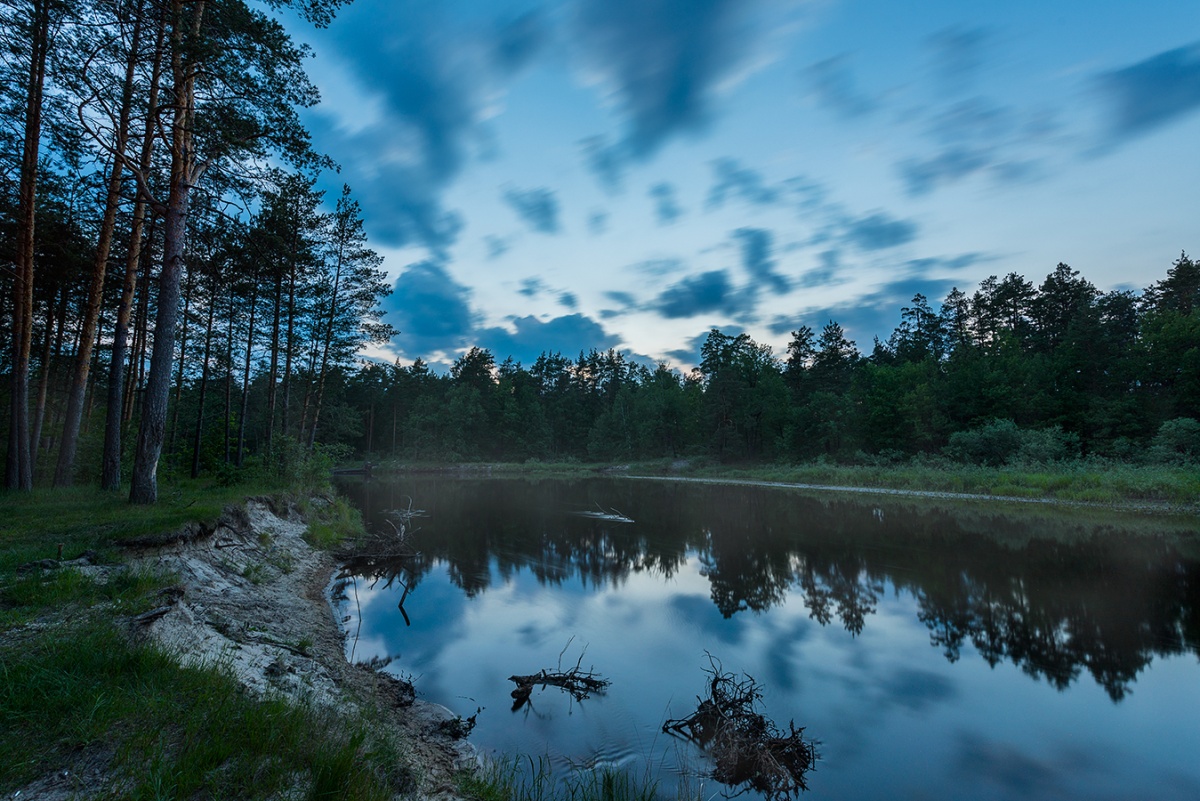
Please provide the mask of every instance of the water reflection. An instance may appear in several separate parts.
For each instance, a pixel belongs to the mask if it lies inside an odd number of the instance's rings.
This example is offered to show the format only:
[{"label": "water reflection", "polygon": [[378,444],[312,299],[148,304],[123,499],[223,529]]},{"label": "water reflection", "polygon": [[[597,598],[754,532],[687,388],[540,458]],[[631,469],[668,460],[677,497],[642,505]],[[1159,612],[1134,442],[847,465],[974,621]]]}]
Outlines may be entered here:
[{"label": "water reflection", "polygon": [[[810,618],[822,626],[838,624],[855,637],[868,627],[887,585],[913,596],[932,644],[954,663],[967,643],[992,666],[1007,661],[1063,690],[1086,672],[1118,702],[1155,657],[1200,651],[1197,604],[1200,593],[1200,561],[1182,554],[1177,544],[1191,535],[1186,524],[1165,519],[1137,524],[1151,532],[1108,521],[1098,528],[1087,513],[1052,514],[978,506],[962,509],[905,501],[872,502],[746,487],[609,480],[527,482],[412,479],[399,485],[363,483],[345,485],[376,528],[387,531],[386,515],[412,496],[435,514],[419,522],[419,549],[390,564],[387,555],[373,554],[347,570],[391,581],[400,573],[405,592],[415,592],[434,565],[446,564],[451,582],[472,599],[526,569],[543,585],[581,584],[583,588],[621,587],[631,575],[644,573],[671,580],[691,553],[699,560],[712,602],[723,618],[767,611],[798,594]],[[621,520],[575,514],[596,509],[622,509]]]}]

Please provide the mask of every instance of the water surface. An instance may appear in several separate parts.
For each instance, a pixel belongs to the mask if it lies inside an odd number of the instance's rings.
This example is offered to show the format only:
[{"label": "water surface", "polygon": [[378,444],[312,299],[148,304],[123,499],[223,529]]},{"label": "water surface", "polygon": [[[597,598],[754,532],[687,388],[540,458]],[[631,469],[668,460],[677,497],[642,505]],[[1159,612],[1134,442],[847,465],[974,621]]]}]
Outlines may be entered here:
[{"label": "water surface", "polygon": [[[411,505],[424,511],[411,540],[421,555],[404,563],[393,581],[359,578],[348,590],[348,656],[357,661],[392,657],[388,670],[413,678],[421,696],[479,721],[470,739],[486,753],[547,755],[562,770],[614,764],[659,777],[665,789],[706,769],[702,752],[661,732],[662,722],[694,711],[712,657],[730,672],[749,674],[764,687],[764,711],[782,727],[791,719],[819,742],[822,759],[809,778],[812,799],[972,798],[1005,799],[1200,798],[1200,561],[1193,521],[1026,509],[987,503],[950,504],[767,488],[606,479],[572,481],[460,480],[438,476],[345,485],[374,527],[390,530],[386,512]],[[577,702],[558,689],[535,690],[530,705],[513,712],[509,676],[578,663],[613,681],[607,693]]]}]

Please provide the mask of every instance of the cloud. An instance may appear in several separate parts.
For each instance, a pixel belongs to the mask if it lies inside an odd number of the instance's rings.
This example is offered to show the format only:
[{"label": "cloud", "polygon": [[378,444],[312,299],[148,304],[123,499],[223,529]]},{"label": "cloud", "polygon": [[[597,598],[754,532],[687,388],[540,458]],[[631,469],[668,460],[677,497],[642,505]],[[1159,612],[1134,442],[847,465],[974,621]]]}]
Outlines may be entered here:
[{"label": "cloud", "polygon": [[517,214],[533,231],[548,234],[556,234],[560,231],[559,220],[559,204],[554,192],[545,188],[536,188],[525,190],[511,188],[505,191],[503,198]]},{"label": "cloud", "polygon": [[581,314],[573,314],[554,318],[544,322],[533,316],[518,317],[512,320],[512,329],[501,327],[480,328],[475,338],[479,345],[489,349],[499,361],[509,356],[522,363],[532,363],[542,352],[557,352],[571,354],[592,349],[605,350],[616,346],[620,338],[607,332],[598,322]]},{"label": "cloud", "polygon": [[875,212],[866,216],[848,221],[843,236],[844,241],[864,251],[873,251],[896,247],[910,242],[917,237],[917,225],[911,221],[895,219],[882,212]]},{"label": "cloud", "polygon": [[473,149],[484,143],[482,120],[507,74],[496,69],[490,54],[504,51],[513,67],[533,53],[532,22],[526,22],[524,40],[506,23],[499,28],[472,28],[448,23],[439,4],[415,3],[386,3],[373,6],[353,5],[342,10],[335,26],[316,35],[329,66],[313,69],[320,86],[324,68],[327,80],[344,94],[370,97],[370,115],[338,103],[305,113],[304,118],[320,151],[335,153],[343,168],[337,182],[348,181],[365,210],[367,226],[375,240],[391,246],[423,245],[440,255],[455,241],[463,224],[456,214],[442,207],[442,193],[462,170]]},{"label": "cloud", "polygon": [[819,253],[820,267],[803,273],[798,282],[799,286],[806,288],[813,288],[823,286],[829,286],[837,283],[841,280],[839,273],[841,265],[841,255],[839,249],[831,249]]},{"label": "cloud", "polygon": [[630,270],[650,276],[660,277],[680,272],[686,268],[686,263],[680,258],[657,258],[635,263],[629,266]]},{"label": "cloud", "polygon": [[975,82],[985,62],[986,49],[990,46],[991,35],[987,30],[980,28],[951,27],[934,34],[927,42],[932,53],[934,69],[944,91],[961,92],[968,90]]},{"label": "cloud", "polygon": [[735,292],[727,271],[718,270],[687,277],[661,292],[653,304],[653,308],[667,318],[678,318],[691,317],[704,312],[723,311],[738,311],[744,309],[744,300]]},{"label": "cloud", "polygon": [[621,291],[607,291],[603,293],[605,297],[626,308],[633,307],[637,305],[636,299],[632,293]]},{"label": "cloud", "polygon": [[475,324],[475,317],[469,305],[470,290],[456,282],[439,263],[427,260],[410,265],[396,280],[394,291],[386,300],[388,319],[399,331],[393,342],[408,356],[429,356],[436,353],[454,350],[465,345]]},{"label": "cloud", "polygon": [[782,294],[790,291],[790,284],[787,278],[775,271],[777,265],[772,257],[773,235],[769,230],[754,228],[740,228],[733,232],[733,237],[740,242],[742,250],[742,265],[753,281],[752,286],[755,291],[768,287],[776,293]]},{"label": "cloud", "polygon": [[648,194],[655,202],[655,212],[659,225],[669,225],[679,219],[684,213],[676,198],[676,191],[673,185],[664,182],[657,184],[650,188]]},{"label": "cloud", "polygon": [[812,64],[805,71],[805,77],[818,104],[845,119],[856,119],[871,113],[876,107],[875,101],[859,93],[848,65],[849,57],[844,54]]},{"label": "cloud", "polygon": [[615,0],[580,0],[577,6],[575,33],[583,48],[591,73],[598,77],[624,119],[625,132],[618,143],[601,146],[615,162],[642,161],[652,156],[670,139],[682,133],[695,133],[703,129],[712,115],[718,86],[734,77],[754,48],[749,16],[754,3],[743,0]]},{"label": "cloud", "polygon": [[563,291],[558,294],[557,299],[561,305],[569,309],[573,310],[577,309],[579,304],[577,295],[575,293],[568,291]]},{"label": "cloud", "polygon": [[493,52],[493,60],[497,67],[508,73],[517,73],[527,65],[544,45],[548,37],[548,32],[545,17],[540,10],[535,9],[512,19],[500,23],[497,28]]},{"label": "cloud", "polygon": [[534,298],[547,288],[540,278],[534,277],[522,279],[520,289],[518,289],[518,293],[528,298]]},{"label": "cloud", "polygon": [[722,207],[728,200],[737,199],[751,204],[764,206],[779,203],[782,195],[779,190],[766,184],[761,174],[752,169],[743,167],[735,158],[721,158],[711,162],[715,180],[709,191],[706,206],[711,209]]},{"label": "cloud", "polygon": [[1187,46],[1163,52],[1137,63],[1099,75],[1096,79],[1096,84],[1107,107],[1107,135],[1112,140],[1125,140],[1138,136],[1175,121],[1200,109],[1200,41]]},{"label": "cloud", "polygon": [[[812,309],[789,319],[787,331],[794,329],[798,323],[808,324],[817,332],[830,320],[838,322],[845,329],[848,337],[858,342],[860,351],[870,352],[872,338],[886,339],[900,321],[900,309],[908,304],[916,293],[923,294],[936,309],[956,282],[947,279],[907,276],[880,286],[873,291],[847,300],[836,306]],[[771,325],[783,325],[784,321],[780,318]]]},{"label": "cloud", "polygon": [[609,215],[606,211],[600,210],[594,210],[589,214],[587,223],[589,232],[593,235],[601,235],[607,232],[609,219]]},{"label": "cloud", "polygon": [[493,235],[488,235],[484,237],[484,241],[487,248],[487,259],[494,260],[502,256],[511,249],[511,243],[509,239]]},{"label": "cloud", "polygon": [[611,193],[622,190],[625,165],[618,148],[612,145],[605,136],[598,135],[582,139],[579,144],[587,168],[596,175],[603,187]]},{"label": "cloud", "polygon": [[944,150],[931,157],[906,159],[898,165],[909,195],[917,196],[929,194],[943,184],[952,183],[981,170],[988,166],[991,160],[989,152],[959,147]]}]

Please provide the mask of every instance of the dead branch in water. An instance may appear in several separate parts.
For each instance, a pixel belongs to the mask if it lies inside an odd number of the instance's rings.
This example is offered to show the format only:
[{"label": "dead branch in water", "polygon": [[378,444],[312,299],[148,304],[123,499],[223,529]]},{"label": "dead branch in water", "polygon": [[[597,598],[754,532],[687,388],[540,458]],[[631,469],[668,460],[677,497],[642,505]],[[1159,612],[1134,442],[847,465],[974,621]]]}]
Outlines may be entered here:
[{"label": "dead branch in water", "polygon": [[740,677],[724,672],[719,661],[709,655],[710,667],[704,671],[710,675],[708,698],[698,698],[697,711],[685,718],[665,721],[663,732],[681,736],[694,742],[709,753],[714,763],[713,778],[730,786],[743,785],[759,792],[771,801],[782,801],[808,789],[805,774],[816,766],[816,742],[803,737],[804,727],[798,728],[790,720],[786,734],[757,710],[762,696],[761,686],[751,677],[745,674]]},{"label": "dead branch in water", "polygon": [[590,670],[584,672],[581,668],[582,657],[586,654],[586,647],[582,650],[576,665],[568,671],[561,671],[561,657],[574,638],[572,637],[559,655],[559,669],[554,671],[544,669],[537,674],[509,676],[509,680],[517,684],[511,694],[514,699],[512,710],[517,711],[529,702],[532,691],[535,686],[554,686],[566,690],[577,702],[587,698],[593,693],[601,693],[612,683]]}]

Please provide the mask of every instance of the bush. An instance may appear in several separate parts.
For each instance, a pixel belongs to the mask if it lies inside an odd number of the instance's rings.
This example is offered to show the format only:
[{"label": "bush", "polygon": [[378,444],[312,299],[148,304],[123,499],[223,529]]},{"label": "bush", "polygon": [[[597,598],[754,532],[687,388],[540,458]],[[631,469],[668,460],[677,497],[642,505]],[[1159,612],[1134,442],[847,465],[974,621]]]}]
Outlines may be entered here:
[{"label": "bush", "polygon": [[1050,463],[1078,457],[1080,446],[1079,435],[1063,431],[1060,426],[1042,429],[1022,429],[1011,420],[991,420],[978,428],[952,433],[944,453],[957,461],[993,467],[1016,463]]},{"label": "bush", "polygon": [[1194,419],[1180,417],[1163,423],[1152,441],[1149,455],[1151,460],[1160,463],[1187,464],[1200,461],[1200,422]]}]

